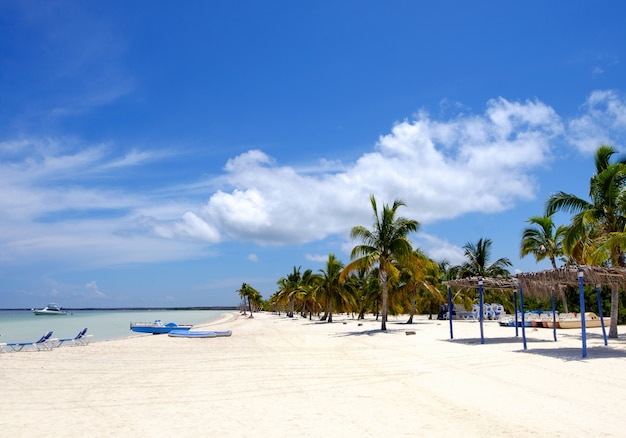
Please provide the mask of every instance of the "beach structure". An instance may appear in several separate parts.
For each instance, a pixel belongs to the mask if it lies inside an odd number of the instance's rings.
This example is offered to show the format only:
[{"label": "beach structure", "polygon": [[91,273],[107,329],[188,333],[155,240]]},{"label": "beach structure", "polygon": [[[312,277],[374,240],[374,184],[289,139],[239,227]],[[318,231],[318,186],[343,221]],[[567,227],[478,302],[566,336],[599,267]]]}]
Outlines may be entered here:
[{"label": "beach structure", "polygon": [[[484,308],[483,295],[483,287],[490,289],[512,290],[515,291],[516,283],[510,278],[493,278],[469,277],[467,278],[450,280],[443,283],[446,284],[448,292],[448,308],[453,308],[451,288],[468,289],[477,289],[479,297],[478,309]],[[481,340],[481,344],[484,344],[484,333],[483,322],[485,318],[485,312],[478,312],[478,319],[480,327]],[[450,329],[450,335],[451,339],[454,339],[452,317],[449,321]]]},{"label": "beach structure", "polygon": [[[449,303],[451,304],[451,288],[478,289],[480,304],[482,305],[483,288],[494,289],[510,290],[519,292],[522,336],[524,349],[527,349],[524,319],[524,307],[523,300],[524,294],[540,297],[552,296],[553,315],[555,312],[554,307],[554,291],[560,287],[570,285],[579,288],[580,306],[580,313],[585,315],[584,284],[596,286],[600,321],[603,333],[604,344],[608,345],[600,297],[600,288],[603,284],[613,287],[626,286],[626,269],[620,268],[610,268],[582,265],[580,266],[568,266],[556,269],[537,272],[523,273],[516,274],[509,278],[481,278],[475,277],[452,280],[445,282],[448,288]],[[583,358],[587,356],[587,343],[585,319],[583,318],[581,323],[582,353]],[[484,343],[482,317],[480,321],[481,337],[481,344]],[[451,340],[453,337],[452,320],[450,323]],[[556,342],[556,324],[554,330],[554,339]]]}]

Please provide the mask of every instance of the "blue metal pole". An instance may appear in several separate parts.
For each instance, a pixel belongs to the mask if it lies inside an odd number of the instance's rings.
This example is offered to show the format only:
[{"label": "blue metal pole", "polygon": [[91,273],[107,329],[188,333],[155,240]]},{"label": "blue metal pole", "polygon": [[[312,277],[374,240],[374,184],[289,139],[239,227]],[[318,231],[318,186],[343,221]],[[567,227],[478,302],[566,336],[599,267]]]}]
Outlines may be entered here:
[{"label": "blue metal pole", "polygon": [[479,287],[479,308],[480,306],[479,313],[480,330],[481,336],[481,344],[484,344],[483,320],[483,280],[481,276],[478,283]]},{"label": "blue metal pole", "polygon": [[515,329],[516,337],[520,336],[519,335],[518,328],[518,308],[517,306],[518,302],[517,295],[517,291],[514,291],[514,311],[515,319],[514,317],[515,323]]},{"label": "blue metal pole", "polygon": [[604,346],[608,345],[607,337],[606,332],[603,315],[602,303],[601,296],[601,287],[602,286],[598,285],[596,287],[597,297],[599,316],[600,318],[603,335],[604,341]]},{"label": "blue metal pole", "polygon": [[557,326],[556,321],[556,319],[555,296],[554,289],[555,288],[552,288],[551,299],[552,306],[553,326],[553,334],[554,340],[556,343],[557,339],[557,335],[556,326]]},{"label": "blue metal pole", "polygon": [[452,318],[453,320],[452,311],[452,301],[451,288],[448,284],[447,288],[448,296],[448,313],[450,329],[450,339],[453,339],[453,325]]},{"label": "blue metal pole", "polygon": [[582,356],[583,358],[587,357],[586,329],[585,313],[584,290],[584,276],[583,272],[580,267],[578,272],[579,286],[580,310],[581,323],[582,351]]},{"label": "blue metal pole", "polygon": [[524,310],[523,291],[520,283],[518,283],[518,287],[520,295],[520,299],[521,327],[522,329],[523,347],[525,351],[527,349],[527,345],[525,333],[525,319]]}]

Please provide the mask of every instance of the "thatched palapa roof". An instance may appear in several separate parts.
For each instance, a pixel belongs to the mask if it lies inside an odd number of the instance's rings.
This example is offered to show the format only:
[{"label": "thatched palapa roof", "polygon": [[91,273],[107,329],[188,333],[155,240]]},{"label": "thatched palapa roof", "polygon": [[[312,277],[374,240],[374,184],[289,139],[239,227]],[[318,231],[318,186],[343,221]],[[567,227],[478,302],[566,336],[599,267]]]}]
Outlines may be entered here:
[{"label": "thatched palapa roof", "polygon": [[579,266],[573,266],[563,267],[556,269],[537,272],[515,274],[514,276],[520,284],[525,294],[527,290],[532,294],[538,296],[549,296],[552,290],[560,286],[578,286],[579,282],[578,277],[580,271],[582,272],[585,285],[599,286],[604,285],[612,286],[626,285],[626,269],[622,268],[610,268],[595,266],[581,265]]},{"label": "thatched palapa roof", "polygon": [[[521,286],[524,295],[542,298],[548,296],[560,286],[578,286],[578,272],[582,271],[585,284],[592,285],[626,286],[626,268],[607,268],[595,266],[582,265],[580,266],[570,266],[537,272],[520,273],[508,278],[483,278],[483,289],[517,290],[517,283]],[[475,277],[445,281],[444,283],[452,288],[477,289],[479,278]]]},{"label": "thatched palapa roof", "polygon": [[[512,291],[517,290],[517,284],[514,278],[494,278],[486,277],[482,279],[483,281],[483,289],[489,289],[510,290]],[[478,289],[480,277],[467,277],[469,278],[456,279],[442,282],[452,288],[461,289]]]}]

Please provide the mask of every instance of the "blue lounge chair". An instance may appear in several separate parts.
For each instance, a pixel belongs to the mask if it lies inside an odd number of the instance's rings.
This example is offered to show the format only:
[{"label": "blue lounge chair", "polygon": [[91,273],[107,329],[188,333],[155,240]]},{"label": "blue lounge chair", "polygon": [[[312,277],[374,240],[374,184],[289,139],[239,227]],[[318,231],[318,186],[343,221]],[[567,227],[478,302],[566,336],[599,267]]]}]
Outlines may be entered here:
[{"label": "blue lounge chair", "polygon": [[5,346],[15,352],[20,351],[26,347],[31,347],[37,351],[46,350],[50,350],[53,346],[56,339],[51,339],[52,333],[54,332],[50,331],[34,342],[7,343]]},{"label": "blue lounge chair", "polygon": [[82,346],[87,345],[92,335],[86,335],[88,328],[84,328],[73,338],[68,338],[58,339],[56,342],[55,347],[59,347],[66,342],[70,343],[77,346],[79,345]]}]

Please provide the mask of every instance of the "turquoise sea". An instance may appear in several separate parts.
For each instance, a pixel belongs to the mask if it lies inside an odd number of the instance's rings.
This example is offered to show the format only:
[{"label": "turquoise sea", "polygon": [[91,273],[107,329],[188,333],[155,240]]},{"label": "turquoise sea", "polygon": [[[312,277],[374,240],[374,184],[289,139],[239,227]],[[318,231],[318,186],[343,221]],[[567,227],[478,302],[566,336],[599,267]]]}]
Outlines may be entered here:
[{"label": "turquoise sea", "polygon": [[130,322],[146,322],[160,319],[163,323],[174,322],[181,324],[204,324],[216,319],[222,314],[228,312],[224,310],[83,310],[69,311],[71,315],[34,315],[32,311],[24,310],[0,310],[0,343],[25,342],[35,341],[48,331],[52,330],[55,338],[72,338],[85,327],[89,328],[87,334],[93,335],[92,342],[122,338],[132,336],[153,336],[149,334],[133,333],[130,329]]}]

